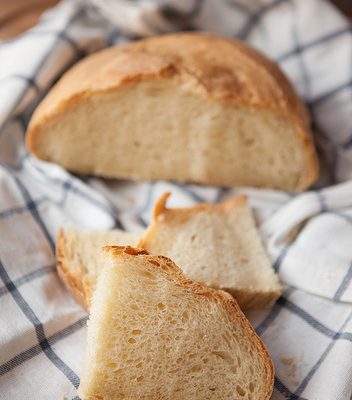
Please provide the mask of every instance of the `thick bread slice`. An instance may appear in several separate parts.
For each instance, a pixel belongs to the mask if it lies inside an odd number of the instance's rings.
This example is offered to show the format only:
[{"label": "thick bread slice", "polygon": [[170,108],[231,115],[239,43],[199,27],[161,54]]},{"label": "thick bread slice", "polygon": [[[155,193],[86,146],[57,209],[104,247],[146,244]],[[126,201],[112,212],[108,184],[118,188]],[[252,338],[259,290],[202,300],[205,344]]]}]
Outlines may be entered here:
[{"label": "thick bread slice", "polygon": [[215,290],[186,279],[179,268],[166,257],[149,255],[145,250],[112,246],[106,248],[101,262],[104,266],[98,278],[97,288],[94,294],[88,328],[88,341],[79,394],[83,400],[101,399],[108,400],[122,399],[137,400],[202,400],[206,399],[227,400],[269,400],[272,391],[274,374],[271,359],[265,347],[231,296],[224,292]]},{"label": "thick bread slice", "polygon": [[64,75],[35,111],[28,130],[27,141],[29,150],[41,159],[57,163],[75,172],[109,177],[152,180],[163,179],[226,186],[242,185],[279,188],[292,191],[308,188],[317,177],[318,167],[306,110],[289,82],[277,66],[256,51],[237,41],[206,34],[184,33],[159,36],[102,51],[84,59]]},{"label": "thick bread slice", "polygon": [[142,239],[139,246],[154,254],[162,254],[174,260],[188,278],[218,288],[225,290],[232,294],[243,309],[258,307],[270,307],[277,299],[281,292],[281,287],[259,236],[251,210],[247,203],[246,196],[235,197],[221,204],[201,204],[191,208],[178,208],[170,209],[166,208],[166,201],[170,194],[166,192],[156,204],[154,211],[154,220]]},{"label": "thick bread slice", "polygon": [[140,238],[137,234],[128,233],[120,230],[100,231],[77,231],[72,229],[67,232],[60,229],[58,233],[56,248],[57,271],[59,276],[67,289],[84,308],[89,309],[92,295],[96,285],[96,277],[100,267],[99,256],[101,247],[108,245],[127,245],[136,246]]}]

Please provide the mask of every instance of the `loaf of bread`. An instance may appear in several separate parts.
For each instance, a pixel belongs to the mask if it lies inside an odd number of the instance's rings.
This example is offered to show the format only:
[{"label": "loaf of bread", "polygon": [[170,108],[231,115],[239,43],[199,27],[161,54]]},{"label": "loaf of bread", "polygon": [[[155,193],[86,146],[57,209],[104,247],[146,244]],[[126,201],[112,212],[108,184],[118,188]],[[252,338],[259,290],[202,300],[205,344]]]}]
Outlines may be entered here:
[{"label": "loaf of bread", "polygon": [[225,290],[234,296],[242,309],[269,307],[277,300],[281,292],[281,286],[261,241],[252,213],[245,196],[235,197],[220,204],[200,204],[192,208],[166,208],[166,203],[169,193],[165,193],[156,204],[154,211],[154,220],[146,232],[138,246],[146,249],[152,254],[162,254],[172,259],[182,270],[189,279],[200,282],[212,287]]},{"label": "loaf of bread", "polygon": [[186,279],[179,268],[166,257],[149,255],[146,251],[128,247],[106,247],[101,261],[103,265],[94,294],[88,326],[88,340],[81,383],[78,391],[82,400],[102,399],[107,400],[127,399],[134,400],[202,400],[206,399],[227,400],[269,400],[273,385],[273,366],[268,352],[231,296],[224,292],[209,288]]},{"label": "loaf of bread", "polygon": [[93,54],[77,64],[62,77],[37,108],[29,125],[27,140],[29,150],[40,159],[57,163],[73,172],[100,176],[138,180],[153,180],[162,179],[225,186],[240,185],[277,188],[292,191],[306,189],[317,177],[318,165],[309,125],[307,111],[287,79],[275,64],[253,49],[240,42],[207,34],[183,33],[150,38]]},{"label": "loaf of bread", "polygon": [[56,251],[57,271],[60,278],[68,290],[81,305],[89,310],[93,291],[95,290],[97,273],[101,268],[99,258],[101,246],[110,245],[125,245],[136,246],[140,238],[138,235],[119,230],[101,231],[83,231],[79,232],[73,229],[66,232],[60,229],[58,235],[56,246]]},{"label": "loaf of bread", "polygon": [[182,208],[168,209],[165,204],[170,193],[165,193],[156,204],[154,211],[154,220],[140,241],[137,235],[116,230],[103,232],[96,231],[84,232],[70,231],[66,233],[60,231],[57,243],[57,267],[59,275],[67,288],[85,308],[89,309],[91,298],[101,266],[97,259],[102,245],[137,245],[154,254],[161,254],[169,257],[179,265],[188,278],[215,288],[226,290],[235,297],[242,309],[271,307],[280,295],[281,287],[277,276],[274,272],[258,233],[252,213],[244,196],[233,198],[221,204],[201,204],[191,208]]}]

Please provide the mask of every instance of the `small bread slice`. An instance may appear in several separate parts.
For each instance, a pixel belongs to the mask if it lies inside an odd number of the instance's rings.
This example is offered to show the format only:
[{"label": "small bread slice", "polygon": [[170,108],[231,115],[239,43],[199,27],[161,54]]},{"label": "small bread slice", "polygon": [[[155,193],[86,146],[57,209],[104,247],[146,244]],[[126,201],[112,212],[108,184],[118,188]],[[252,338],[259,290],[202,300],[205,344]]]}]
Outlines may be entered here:
[{"label": "small bread slice", "polygon": [[88,328],[88,341],[82,377],[78,393],[83,400],[99,399],[160,400],[202,400],[207,399],[266,400],[270,398],[274,378],[272,361],[266,349],[232,297],[223,291],[215,290],[186,279],[179,268],[167,257],[150,255],[144,250],[127,247],[104,247],[101,264],[105,265],[98,277],[97,289],[94,293]]},{"label": "small bread slice", "polygon": [[275,274],[257,231],[252,213],[245,196],[235,197],[221,204],[201,204],[191,208],[178,208],[170,209],[166,208],[166,201],[171,193],[165,193],[156,204],[154,211],[154,219],[138,246],[145,249],[154,254],[162,254],[172,259],[183,271],[189,279],[204,283],[212,287],[225,290],[234,296],[243,310],[256,307],[270,307],[280,295],[281,289],[277,275]]},{"label": "small bread slice", "polygon": [[100,231],[96,230],[79,232],[73,229],[65,232],[60,228],[58,236],[56,247],[57,271],[60,278],[68,290],[81,305],[88,310],[90,307],[91,298],[96,285],[96,277],[100,267],[99,256],[101,247],[107,245],[127,245],[136,246],[140,238],[137,234],[130,233],[120,230]]}]

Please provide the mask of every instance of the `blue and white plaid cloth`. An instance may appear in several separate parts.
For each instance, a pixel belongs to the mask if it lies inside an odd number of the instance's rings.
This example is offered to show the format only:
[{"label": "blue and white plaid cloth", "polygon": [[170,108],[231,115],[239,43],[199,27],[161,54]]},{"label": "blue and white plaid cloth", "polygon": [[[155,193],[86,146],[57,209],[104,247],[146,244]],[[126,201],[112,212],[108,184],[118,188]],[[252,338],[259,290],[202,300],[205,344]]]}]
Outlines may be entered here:
[{"label": "blue and white plaid cloth", "polygon": [[[101,1],[66,0],[45,15],[37,26],[19,37],[0,43],[0,399],[76,399],[85,341],[87,314],[69,296],[56,276],[54,249],[58,226],[107,229],[115,227],[141,232],[149,222],[154,201],[165,190],[172,191],[171,205],[191,205],[200,201],[217,202],[235,193],[247,193],[255,210],[263,238],[281,279],[287,286],[282,296],[272,310],[251,313],[250,319],[267,345],[274,360],[276,371],[273,399],[351,400],[352,387],[352,34],[351,25],[332,5],[323,0],[246,0]],[[80,58],[100,48],[147,35],[181,29],[200,29],[243,39],[276,60],[291,79],[311,111],[313,129],[321,163],[321,178],[314,190],[294,195],[280,191],[252,189],[220,190],[216,188],[166,183],[134,183],[73,176],[57,166],[37,161],[27,154],[24,144],[24,134],[33,109],[61,74]]]}]

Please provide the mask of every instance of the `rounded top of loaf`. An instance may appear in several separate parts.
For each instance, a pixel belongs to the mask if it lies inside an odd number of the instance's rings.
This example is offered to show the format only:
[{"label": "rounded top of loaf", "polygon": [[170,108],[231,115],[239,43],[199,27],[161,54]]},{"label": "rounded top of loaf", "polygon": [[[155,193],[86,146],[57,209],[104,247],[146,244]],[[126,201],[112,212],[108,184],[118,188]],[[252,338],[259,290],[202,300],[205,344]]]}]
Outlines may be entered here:
[{"label": "rounded top of loaf", "polygon": [[[204,33],[175,33],[167,35],[152,37],[120,46],[103,50],[87,57],[72,67],[52,89],[36,109],[30,122],[26,139],[29,150],[39,158],[56,162],[72,171],[110,177],[140,179],[173,179],[182,182],[194,182],[224,186],[243,185],[252,185],[290,190],[301,190],[311,186],[318,174],[318,162],[310,130],[307,111],[288,80],[277,65],[255,50],[235,40]],[[68,152],[68,144],[81,128],[77,121],[65,132],[68,136],[64,140],[59,127],[68,122],[83,104],[92,109],[97,101],[117,97],[124,99],[129,92],[134,93],[133,107],[144,109],[145,104],[159,103],[158,115],[170,112],[174,105],[166,100],[161,105],[159,97],[163,92],[166,99],[172,99],[172,89],[178,88],[185,101],[180,102],[184,108],[188,99],[197,99],[198,109],[184,118],[187,122],[195,120],[198,127],[189,130],[178,129],[188,135],[194,129],[198,132],[220,132],[217,136],[219,146],[212,145],[212,156],[217,157],[220,150],[229,156],[230,150],[224,149],[225,141],[221,142],[221,133],[226,130],[241,133],[233,136],[238,138],[241,146],[236,145],[237,160],[241,159],[242,149],[247,149],[249,154],[253,154],[254,160],[262,160],[264,173],[256,178],[254,170],[247,175],[245,163],[231,163],[234,174],[230,174],[229,161],[220,174],[212,174],[208,161],[196,164],[185,162],[184,171],[178,175],[168,170],[161,174],[151,170],[147,173],[138,170],[140,164],[136,163],[125,172],[118,163],[112,162],[112,153],[104,145],[104,134],[101,138],[99,150],[79,163],[76,159],[75,146]],[[280,150],[270,145],[271,140],[259,139],[256,153],[242,132],[247,132],[256,142],[257,132],[265,132],[266,137],[281,135],[282,148],[287,144],[286,151],[281,154]],[[98,119],[90,117],[84,131],[98,134]],[[219,120],[226,125],[226,118],[214,118],[214,115],[225,115],[234,117],[234,125],[229,124],[220,129]],[[151,112],[150,118],[158,127],[158,117]],[[200,149],[197,154],[206,161],[206,152]],[[122,120],[130,121],[128,113],[123,113]],[[93,144],[92,135],[87,135],[87,143]],[[183,160],[189,160],[189,153],[184,152]],[[254,118],[241,117],[241,113],[249,114]],[[143,87],[149,87],[142,97]],[[209,146],[210,139],[202,144]],[[116,114],[110,113],[108,120]],[[110,157],[100,157],[104,153]],[[252,121],[247,128],[246,122]],[[164,132],[168,128],[160,127]],[[263,157],[257,157],[262,152]]]},{"label": "rounded top of loaf", "polygon": [[42,122],[51,114],[56,114],[69,102],[83,96],[87,96],[100,91],[106,91],[143,80],[169,76],[188,84],[195,90],[224,102],[246,107],[270,109],[286,115],[301,125],[303,131],[308,129],[309,122],[307,112],[288,80],[275,64],[255,50],[235,40],[203,33],[176,33],[152,37],[120,46],[106,49],[89,56],[78,63],[65,74],[39,106],[32,119],[30,128]]}]

